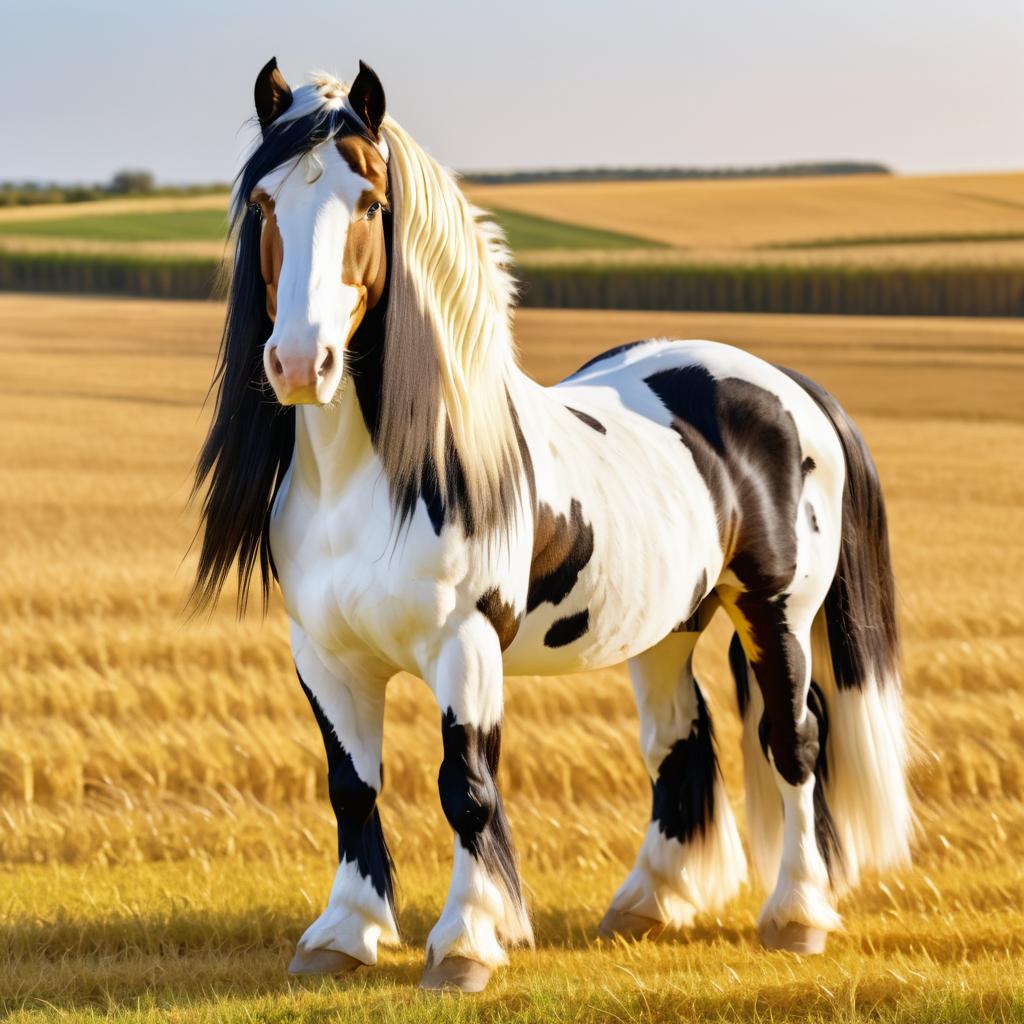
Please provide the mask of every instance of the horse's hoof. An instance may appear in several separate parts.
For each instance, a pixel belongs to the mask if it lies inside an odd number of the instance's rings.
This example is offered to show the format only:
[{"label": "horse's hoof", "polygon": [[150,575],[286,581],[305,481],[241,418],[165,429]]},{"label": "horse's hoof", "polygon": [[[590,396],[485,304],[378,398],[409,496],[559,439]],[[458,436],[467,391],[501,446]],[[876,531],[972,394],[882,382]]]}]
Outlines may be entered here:
[{"label": "horse's hoof", "polygon": [[330,949],[317,949],[309,950],[297,949],[288,969],[291,975],[343,975],[351,973],[360,967],[365,966],[362,961],[343,952]]},{"label": "horse's hoof", "polygon": [[438,991],[445,990],[457,990],[468,993],[476,993],[484,990],[492,973],[492,969],[476,960],[460,956],[449,956],[434,964],[429,956],[421,982],[421,989]]},{"label": "horse's hoof", "polygon": [[819,955],[825,951],[827,934],[825,930],[794,922],[790,922],[781,927],[777,926],[774,921],[769,920],[760,926],[759,931],[761,942],[766,949],[786,951],[802,955]]},{"label": "horse's hoof", "polygon": [[611,939],[617,936],[633,939],[639,939],[645,936],[657,937],[665,930],[665,923],[633,912],[618,910],[612,907],[604,916],[599,926],[598,933],[601,938]]}]

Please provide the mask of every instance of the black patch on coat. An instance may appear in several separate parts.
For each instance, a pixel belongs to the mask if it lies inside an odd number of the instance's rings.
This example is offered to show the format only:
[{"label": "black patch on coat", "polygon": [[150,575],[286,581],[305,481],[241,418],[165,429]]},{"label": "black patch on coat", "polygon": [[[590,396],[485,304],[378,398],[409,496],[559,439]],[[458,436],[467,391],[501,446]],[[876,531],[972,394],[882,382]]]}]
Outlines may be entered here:
[{"label": "black patch on coat", "polygon": [[802,711],[797,698],[806,684],[807,662],[801,645],[786,623],[785,610],[787,594],[768,601],[745,592],[737,600],[736,605],[749,626],[754,647],[758,650],[758,659],[751,664],[764,701],[764,710],[759,726],[759,737],[763,749],[772,753],[776,768],[790,785],[803,784],[813,771],[818,757],[817,728],[809,717],[798,723]]},{"label": "black patch on coat", "polygon": [[387,902],[396,918],[393,879],[394,865],[383,834],[379,810],[376,805],[377,792],[359,777],[350,755],[344,748],[315,696],[299,675],[299,681],[312,709],[322,736],[327,756],[328,793],[337,821],[339,862],[355,863],[361,875],[369,879],[376,893]]},{"label": "black patch on coat", "polygon": [[725,446],[719,419],[718,388],[720,383],[703,366],[691,365],[665,369],[645,378],[645,382],[673,414],[695,429],[698,433],[718,455],[725,455]]},{"label": "black patch on coat", "polygon": [[817,725],[818,755],[814,766],[815,784],[813,798],[816,842],[829,874],[830,881],[834,884],[842,866],[843,857],[841,844],[829,804],[827,791],[829,772],[827,753],[827,743],[829,731],[829,719],[826,701],[820,687],[812,681],[808,694],[808,708]]},{"label": "black patch on coat", "polygon": [[566,406],[567,410],[584,423],[599,433],[603,435],[607,433],[606,429],[603,424],[592,416],[582,411],[576,409],[572,407]]},{"label": "black patch on coat", "polygon": [[653,782],[652,819],[665,837],[684,843],[703,835],[714,820],[715,804],[715,785],[718,772],[711,721],[705,700],[698,684],[694,681],[696,715],[688,737],[676,741],[659,767],[657,779]]},{"label": "black patch on coat", "polygon": [[534,544],[532,553],[526,609],[528,614],[545,601],[557,606],[573,589],[581,572],[591,559],[594,547],[593,527],[584,520],[580,500],[572,499],[568,518],[562,514],[556,515],[546,503],[540,503],[535,520]]},{"label": "black patch on coat", "polygon": [[691,366],[674,368],[658,372],[646,378],[645,382],[673,415],[672,427],[690,451],[697,469],[710,493],[716,510],[720,537],[724,545],[732,516],[729,481],[723,460],[724,448],[720,427],[716,419],[717,395],[717,383],[704,367]]},{"label": "black patch on coat", "polygon": [[819,526],[813,506],[810,502],[806,502],[804,507],[811,530],[816,533],[820,532]]},{"label": "black patch on coat", "polygon": [[728,659],[735,686],[738,710],[741,719],[745,718],[750,700],[750,686],[748,665],[745,652],[738,634],[734,633],[730,642],[728,653]]},{"label": "black patch on coat", "polygon": [[481,596],[476,603],[476,607],[490,622],[498,637],[502,652],[511,644],[517,634],[520,625],[521,617],[515,613],[513,606],[501,598],[498,587],[492,587]]},{"label": "black patch on coat", "polygon": [[585,363],[574,372],[568,379],[576,376],[595,365],[601,362],[614,357],[639,345],[648,343],[651,339],[644,339],[619,345],[603,352],[592,358]]},{"label": "black patch on coat", "polygon": [[796,565],[796,516],[802,483],[800,440],[794,420],[774,393],[738,378],[715,378],[702,366],[687,366],[658,371],[645,381],[674,417],[673,425],[691,451],[718,510],[719,527],[731,558],[729,565],[747,589],[772,597],[782,593],[793,577]]},{"label": "black patch on coat", "polygon": [[892,567],[885,504],[875,465],[860,431],[835,399],[819,385],[796,372],[779,367],[808,393],[832,424],[843,450],[846,472],[842,506],[841,543],[837,572],[824,604],[835,679],[839,688],[859,688],[871,677],[880,685],[897,678],[900,649],[894,578]]},{"label": "black patch on coat", "polygon": [[816,467],[815,461],[812,457],[808,456],[803,461],[801,464],[801,472],[803,477],[805,477],[811,473]]},{"label": "black patch on coat", "polygon": [[735,604],[749,626],[754,647],[760,654],[752,666],[766,706],[759,728],[761,743],[771,750],[777,768],[789,784],[803,783],[813,770],[817,756],[816,729],[797,725],[796,695],[804,690],[807,667],[804,653],[786,621],[786,592],[795,574],[797,557],[796,522],[803,482],[803,463],[799,435],[793,418],[775,393],[738,378],[715,378],[703,367],[693,366],[661,371],[646,380],[675,419],[674,425],[690,448],[716,502],[729,566],[744,587]]},{"label": "black patch on coat", "polygon": [[552,648],[566,646],[583,636],[589,630],[589,608],[578,613],[558,619],[552,625],[545,634],[544,641],[545,646]]},{"label": "black patch on coat", "polygon": [[441,718],[443,758],[438,777],[439,794],[445,816],[464,848],[479,861],[502,888],[513,905],[522,908],[523,902],[517,863],[510,831],[496,779],[500,756],[501,728],[497,725],[486,731],[458,723],[453,709],[448,706]]}]

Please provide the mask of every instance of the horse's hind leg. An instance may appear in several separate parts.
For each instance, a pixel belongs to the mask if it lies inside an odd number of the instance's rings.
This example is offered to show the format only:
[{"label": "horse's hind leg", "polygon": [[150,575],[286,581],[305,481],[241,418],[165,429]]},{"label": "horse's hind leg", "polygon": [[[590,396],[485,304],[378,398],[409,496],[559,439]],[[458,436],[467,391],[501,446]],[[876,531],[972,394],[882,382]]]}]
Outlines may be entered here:
[{"label": "horse's hind leg", "polygon": [[762,909],[757,925],[765,946],[808,954],[823,952],[827,933],[838,927],[840,920],[833,906],[827,858],[840,856],[823,792],[814,792],[824,711],[819,701],[811,701],[810,625],[815,610],[786,594],[771,596],[743,592],[725,603],[736,625],[761,694],[763,709],[758,728],[761,750],[769,763],[783,807],[782,855],[775,888]]},{"label": "horse's hind leg", "polygon": [[672,633],[658,645],[629,662],[630,672],[639,710],[642,753],[653,785],[652,817],[633,868],[614,897],[599,929],[602,935],[631,935],[690,926],[697,912],[717,908],[734,895],[746,877],[746,865],[736,825],[719,772],[713,742],[713,732],[707,705],[692,671],[692,654],[700,632]]}]

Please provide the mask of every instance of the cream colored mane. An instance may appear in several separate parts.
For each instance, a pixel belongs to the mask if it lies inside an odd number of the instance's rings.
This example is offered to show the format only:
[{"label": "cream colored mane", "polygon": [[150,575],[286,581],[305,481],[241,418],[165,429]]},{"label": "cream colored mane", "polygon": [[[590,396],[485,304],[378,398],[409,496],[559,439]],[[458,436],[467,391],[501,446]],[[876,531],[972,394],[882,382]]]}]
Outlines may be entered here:
[{"label": "cream colored mane", "polygon": [[501,499],[516,494],[523,467],[508,392],[517,364],[509,326],[514,284],[505,267],[509,257],[500,231],[467,201],[452,175],[434,160],[389,116],[382,127],[388,145],[394,232],[378,452],[393,488],[400,490],[414,480],[418,490],[426,453],[432,455],[438,471],[442,499],[447,504],[445,468],[454,456],[461,464],[475,521],[484,527],[504,524],[512,510]]}]

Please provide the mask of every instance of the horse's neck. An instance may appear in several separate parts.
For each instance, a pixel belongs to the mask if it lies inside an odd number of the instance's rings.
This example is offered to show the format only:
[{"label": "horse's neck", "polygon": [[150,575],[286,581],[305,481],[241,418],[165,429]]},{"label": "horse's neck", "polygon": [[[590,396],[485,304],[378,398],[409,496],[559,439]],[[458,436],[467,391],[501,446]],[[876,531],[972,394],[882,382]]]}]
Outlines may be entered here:
[{"label": "horse's neck", "polygon": [[296,428],[294,458],[296,469],[311,488],[321,493],[335,493],[344,489],[351,477],[375,457],[370,437],[353,387],[349,382],[343,395],[329,406],[299,406],[296,411]]}]

